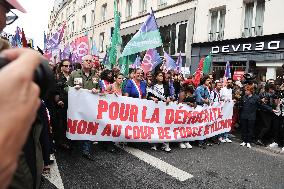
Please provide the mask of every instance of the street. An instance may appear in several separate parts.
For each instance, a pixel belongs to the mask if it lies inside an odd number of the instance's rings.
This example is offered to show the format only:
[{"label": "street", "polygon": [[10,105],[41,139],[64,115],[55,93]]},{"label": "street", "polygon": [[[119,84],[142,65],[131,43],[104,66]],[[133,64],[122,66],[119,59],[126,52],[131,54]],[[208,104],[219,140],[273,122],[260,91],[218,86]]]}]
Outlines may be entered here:
[{"label": "street", "polygon": [[[156,151],[152,151],[148,144],[132,144],[124,148],[126,149],[116,148],[116,153],[111,153],[107,152],[98,145],[94,145],[94,162],[87,161],[81,157],[79,151],[71,155],[66,152],[58,151],[55,155],[60,176],[51,174],[49,179],[45,179],[41,188],[77,188],[100,188],[104,189],[119,188],[177,188],[181,189],[192,188],[211,188],[209,189],[218,188],[263,188],[280,189],[284,188],[284,155],[274,153],[266,148],[253,145],[252,149],[248,149],[240,146],[238,142],[234,141],[233,143],[216,145],[202,149],[194,145],[192,149],[180,149],[177,144],[171,144],[172,152],[168,153],[160,150]],[[52,183],[48,180],[57,180]]]}]

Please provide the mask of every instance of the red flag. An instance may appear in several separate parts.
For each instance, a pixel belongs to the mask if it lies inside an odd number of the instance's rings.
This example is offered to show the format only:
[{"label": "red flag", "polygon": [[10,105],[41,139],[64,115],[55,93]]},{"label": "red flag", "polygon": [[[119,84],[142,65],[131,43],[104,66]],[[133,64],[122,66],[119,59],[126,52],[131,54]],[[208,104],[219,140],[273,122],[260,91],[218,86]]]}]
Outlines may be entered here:
[{"label": "red flag", "polygon": [[195,86],[196,87],[199,85],[201,77],[203,73],[202,74],[204,60],[204,56],[202,59],[201,57],[196,73],[195,71],[195,75],[193,79],[193,83]]},{"label": "red flag", "polygon": [[[77,38],[75,41],[75,49],[76,47],[75,52],[77,57],[77,61],[80,62],[82,61],[82,57],[89,54],[89,40],[87,36],[82,36],[84,37]],[[74,54],[74,51],[73,52]]]},{"label": "red flag", "polygon": [[28,47],[27,42],[24,31],[22,28],[22,46],[24,47]]}]

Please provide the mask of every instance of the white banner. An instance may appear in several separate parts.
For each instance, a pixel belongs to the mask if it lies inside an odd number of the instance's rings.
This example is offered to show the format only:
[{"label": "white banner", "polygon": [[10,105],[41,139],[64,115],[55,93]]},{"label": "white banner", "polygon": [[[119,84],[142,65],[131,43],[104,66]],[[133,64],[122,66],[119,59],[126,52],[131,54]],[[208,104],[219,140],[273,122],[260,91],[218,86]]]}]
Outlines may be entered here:
[{"label": "white banner", "polygon": [[68,124],[67,137],[72,140],[108,141],[121,142],[147,142],[180,141],[187,141],[202,140],[225,132],[229,132],[232,124],[233,102],[225,102],[215,103],[210,106],[197,106],[195,109],[185,104],[181,104],[171,103],[167,105],[163,102],[155,103],[152,101],[121,96],[109,95],[103,96],[92,94],[91,91],[83,89],[77,90],[70,88],[68,95]]}]

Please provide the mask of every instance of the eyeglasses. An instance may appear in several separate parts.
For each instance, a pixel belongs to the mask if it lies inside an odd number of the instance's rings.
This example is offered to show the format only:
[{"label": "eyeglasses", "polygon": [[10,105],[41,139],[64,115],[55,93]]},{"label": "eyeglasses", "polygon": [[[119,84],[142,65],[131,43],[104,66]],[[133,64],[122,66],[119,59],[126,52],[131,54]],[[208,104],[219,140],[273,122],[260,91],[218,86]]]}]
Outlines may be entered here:
[{"label": "eyeglasses", "polygon": [[10,25],[15,22],[18,18],[18,16],[12,11],[10,9],[8,4],[2,1],[1,0],[0,5],[2,5],[6,10],[6,25]]},{"label": "eyeglasses", "polygon": [[69,69],[70,65],[61,65],[64,67],[68,67]]},{"label": "eyeglasses", "polygon": [[15,22],[18,18],[18,16],[12,11],[10,9],[8,13],[6,13],[6,25],[10,25]]}]

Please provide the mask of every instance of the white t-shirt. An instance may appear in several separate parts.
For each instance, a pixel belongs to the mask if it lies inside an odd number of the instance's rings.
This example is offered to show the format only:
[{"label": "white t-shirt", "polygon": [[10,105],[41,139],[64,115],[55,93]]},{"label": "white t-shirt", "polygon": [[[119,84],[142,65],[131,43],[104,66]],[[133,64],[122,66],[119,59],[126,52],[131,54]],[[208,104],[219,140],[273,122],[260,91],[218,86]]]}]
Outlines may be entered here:
[{"label": "white t-shirt", "polygon": [[220,91],[220,96],[221,100],[228,101],[228,100],[232,100],[232,89],[228,89],[227,87],[223,87]]}]

